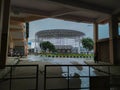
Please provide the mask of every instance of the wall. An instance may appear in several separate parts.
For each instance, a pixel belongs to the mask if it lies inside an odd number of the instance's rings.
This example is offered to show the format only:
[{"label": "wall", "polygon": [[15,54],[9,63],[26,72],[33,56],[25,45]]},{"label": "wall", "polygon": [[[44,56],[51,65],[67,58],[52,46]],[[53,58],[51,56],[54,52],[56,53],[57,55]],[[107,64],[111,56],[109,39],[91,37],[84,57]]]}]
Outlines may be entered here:
[{"label": "wall", "polygon": [[109,39],[101,39],[103,40],[99,40],[98,43],[98,50],[99,54],[98,57],[100,61],[105,62],[110,62],[109,59]]},{"label": "wall", "polygon": [[120,66],[120,36],[117,40],[117,54],[116,52],[117,56],[116,54],[117,58],[117,64],[119,64]]}]

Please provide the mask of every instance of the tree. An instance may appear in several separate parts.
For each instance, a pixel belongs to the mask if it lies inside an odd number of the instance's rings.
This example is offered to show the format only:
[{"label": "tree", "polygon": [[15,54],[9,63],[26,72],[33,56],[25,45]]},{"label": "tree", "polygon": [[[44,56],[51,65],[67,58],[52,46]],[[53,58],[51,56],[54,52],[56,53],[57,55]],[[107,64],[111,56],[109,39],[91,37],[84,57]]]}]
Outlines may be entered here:
[{"label": "tree", "polygon": [[94,43],[92,39],[87,37],[88,38],[84,38],[80,41],[82,41],[83,48],[85,48],[88,52],[92,50],[93,50]]},{"label": "tree", "polygon": [[42,50],[42,51],[46,52],[48,50],[54,52],[56,51],[55,47],[52,43],[48,41],[45,41],[39,44],[39,45]]}]

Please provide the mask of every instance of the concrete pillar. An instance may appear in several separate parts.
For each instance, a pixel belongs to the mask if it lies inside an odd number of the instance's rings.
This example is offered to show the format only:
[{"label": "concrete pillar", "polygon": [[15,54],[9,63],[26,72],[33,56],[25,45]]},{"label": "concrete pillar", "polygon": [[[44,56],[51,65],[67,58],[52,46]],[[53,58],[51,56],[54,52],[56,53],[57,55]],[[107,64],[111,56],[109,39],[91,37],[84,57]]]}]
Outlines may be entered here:
[{"label": "concrete pillar", "polygon": [[6,62],[8,50],[8,42],[9,28],[10,14],[9,16],[10,12],[10,0],[1,0],[0,3],[1,1],[0,5],[1,3],[0,7],[1,7],[0,11],[1,9],[0,14],[0,22],[1,28],[0,26],[1,31],[0,29],[1,35],[0,36],[1,36],[0,40],[1,38],[0,42],[1,40],[0,46],[1,44],[0,49],[1,47],[0,52],[0,68],[4,68]]},{"label": "concrete pillar", "polygon": [[2,28],[2,18],[3,20],[2,15],[3,1],[5,0],[0,0],[0,51],[1,49],[1,40]]},{"label": "concrete pillar", "polygon": [[25,54],[27,57],[28,53],[28,38],[26,38],[26,42],[25,49]]},{"label": "concrete pillar", "polygon": [[98,34],[98,23],[94,23],[94,52],[96,52],[97,46]]},{"label": "concrete pillar", "polygon": [[9,41],[8,47],[12,49],[14,48],[14,42],[13,41]]},{"label": "concrete pillar", "polygon": [[119,57],[119,55],[117,50],[119,46],[118,45],[117,36],[118,38],[118,21],[116,17],[112,16],[109,21],[109,32],[110,36],[109,41],[110,48],[109,46],[110,54],[109,52],[110,58],[110,62],[113,64],[118,64],[119,60],[118,55]]}]

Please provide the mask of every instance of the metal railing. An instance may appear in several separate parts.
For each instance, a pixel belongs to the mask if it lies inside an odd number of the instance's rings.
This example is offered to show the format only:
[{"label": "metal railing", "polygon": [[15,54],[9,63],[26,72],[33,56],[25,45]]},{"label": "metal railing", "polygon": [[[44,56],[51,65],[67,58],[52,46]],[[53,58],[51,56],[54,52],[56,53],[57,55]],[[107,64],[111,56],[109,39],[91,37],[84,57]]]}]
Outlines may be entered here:
[{"label": "metal railing", "polygon": [[[33,89],[32,87],[32,90],[38,90],[38,70],[39,66],[37,65],[6,65],[5,68],[9,68],[9,72],[6,77],[5,75],[4,77],[0,79],[1,82],[0,83],[5,82],[3,81],[9,80],[9,90],[14,90],[16,89],[12,88],[13,84],[12,80],[24,80],[22,79],[26,80],[24,79],[29,80],[30,80],[34,79],[36,83],[35,84],[35,88]],[[16,68],[21,68],[22,67],[32,67],[36,68],[35,71],[35,75],[31,77],[32,76],[23,76],[21,77],[22,76],[17,77],[19,76],[15,77],[14,77],[13,73],[16,73],[14,72]],[[27,71],[26,70],[26,72],[27,72]],[[24,83],[24,82],[23,81],[23,83]]]},{"label": "metal railing", "polygon": [[[95,79],[94,78],[94,77],[100,80],[101,78],[105,78],[103,80],[107,78],[109,79],[107,80],[109,80],[107,85],[108,85],[109,90],[119,90],[116,88],[119,88],[120,90],[120,73],[112,72],[117,69],[116,68],[116,67],[119,68],[118,72],[120,69],[120,66],[108,65],[45,65],[44,80],[44,90],[77,90],[75,89],[80,90],[82,89],[83,90],[85,89],[92,90],[91,87],[92,89],[92,84],[90,80],[92,80],[91,78]],[[58,79],[58,80],[62,79],[66,79],[67,83],[67,87],[60,88],[50,87],[48,89],[47,82],[48,84],[47,80],[48,80],[50,79],[52,80],[51,83],[55,84],[53,81],[52,83],[53,79]],[[71,82],[69,81],[72,79],[81,79],[84,78],[88,78],[89,84],[88,86],[80,86],[79,88],[77,87],[72,88],[70,85]],[[61,77],[60,75],[56,76],[53,73],[52,76],[50,75],[49,74],[48,68],[49,70],[51,67],[55,67],[53,68],[60,67],[66,67],[66,74],[67,72],[66,76],[62,76],[62,71],[61,73]],[[80,74],[78,73],[80,75],[75,76],[72,76],[70,75],[71,71],[70,72],[71,68],[70,70],[71,67],[78,67],[85,68],[81,70],[80,70],[82,73],[82,70],[87,74],[83,75],[82,74],[81,72]],[[119,80],[118,85],[114,80],[114,78],[118,78]],[[97,74],[94,75],[93,71],[97,71]],[[100,90],[104,90],[104,86],[106,85],[103,85],[103,88]],[[86,68],[88,69],[84,70]],[[103,81],[99,82],[102,83],[102,82]],[[64,84],[62,83],[61,83],[59,84]],[[107,88],[106,90],[108,90]]]}]

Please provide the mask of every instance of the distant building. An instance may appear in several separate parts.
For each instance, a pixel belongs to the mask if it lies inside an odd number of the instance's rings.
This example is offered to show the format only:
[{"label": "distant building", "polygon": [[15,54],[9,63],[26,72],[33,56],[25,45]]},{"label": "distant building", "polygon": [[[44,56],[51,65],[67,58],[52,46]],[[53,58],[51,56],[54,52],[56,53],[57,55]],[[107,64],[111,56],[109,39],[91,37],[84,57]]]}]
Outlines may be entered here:
[{"label": "distant building", "polygon": [[40,31],[35,34],[35,43],[36,41],[35,47],[40,53],[41,51],[41,50],[39,46],[40,43],[45,41],[49,41],[55,45],[58,53],[80,53],[80,43],[81,43],[80,41],[81,39],[85,34],[82,32],[74,30],[60,29],[53,29],[51,30],[46,30]]}]

